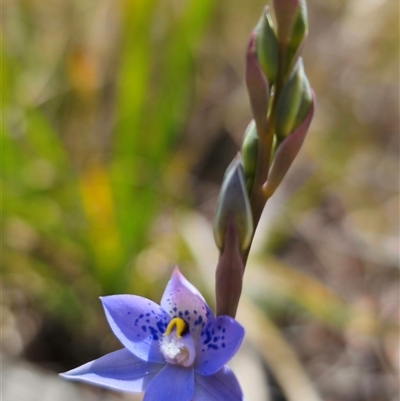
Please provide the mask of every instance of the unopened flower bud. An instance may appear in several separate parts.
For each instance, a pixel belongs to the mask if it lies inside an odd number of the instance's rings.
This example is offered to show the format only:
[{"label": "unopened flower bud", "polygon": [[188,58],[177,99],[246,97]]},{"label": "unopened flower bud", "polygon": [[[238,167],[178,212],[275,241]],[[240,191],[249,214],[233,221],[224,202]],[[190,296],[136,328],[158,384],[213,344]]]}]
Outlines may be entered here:
[{"label": "unopened flower bud", "polygon": [[[300,28],[300,24],[298,18],[303,19],[306,23],[307,19],[306,0],[273,0],[273,6],[276,18],[278,31],[278,43],[288,43],[291,38],[296,24],[299,24],[297,28]],[[299,31],[296,33],[299,34]]]},{"label": "unopened flower bud", "polygon": [[256,41],[256,49],[257,59],[262,69],[268,80],[269,86],[272,86],[276,78],[278,66],[278,45],[271,18],[269,8],[267,5],[255,29]]},{"label": "unopened flower bud", "polygon": [[274,0],[273,4],[278,27],[278,42],[283,47],[286,54],[285,59],[285,68],[284,66],[285,75],[289,73],[290,67],[294,64],[296,59],[299,54],[308,31],[307,9],[305,0]]},{"label": "unopened flower bud", "polygon": [[313,117],[315,105],[315,95],[311,89],[311,102],[308,110],[304,118],[296,128],[277,146],[267,180],[263,186],[263,193],[268,198],[273,194],[286,174],[299,151],[302,145],[307,133]]},{"label": "unopened flower bud", "polygon": [[245,132],[242,146],[241,150],[242,162],[245,180],[246,185],[248,193],[250,194],[252,189],[257,167],[258,152],[259,140],[257,132],[256,125],[253,119],[248,126]]},{"label": "unopened flower bud", "polygon": [[261,67],[257,59],[256,42],[256,32],[253,31],[248,44],[246,58],[246,83],[249,95],[253,117],[254,117],[259,135],[265,134],[267,127],[267,113],[269,101],[269,85],[268,80]]},{"label": "unopened flower bud", "polygon": [[308,111],[312,100],[312,92],[307,78],[305,74],[302,59],[300,58],[296,64],[284,87],[279,99],[277,107],[275,127],[279,142],[282,140],[288,135],[297,127],[304,118]]},{"label": "unopened flower bud", "polygon": [[228,167],[223,180],[217,204],[214,222],[214,237],[217,247],[223,251],[228,220],[232,218],[236,230],[238,243],[241,251],[245,250],[250,244],[253,232],[253,227],[252,216],[249,199],[245,183],[244,175],[240,157],[236,157]]}]

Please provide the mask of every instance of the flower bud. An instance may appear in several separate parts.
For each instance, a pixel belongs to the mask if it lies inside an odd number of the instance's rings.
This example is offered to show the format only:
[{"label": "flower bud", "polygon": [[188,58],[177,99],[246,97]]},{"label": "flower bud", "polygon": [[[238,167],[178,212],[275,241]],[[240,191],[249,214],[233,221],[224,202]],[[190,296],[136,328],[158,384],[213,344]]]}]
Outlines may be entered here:
[{"label": "flower bud", "polygon": [[239,156],[237,156],[228,167],[223,180],[217,204],[214,222],[214,239],[218,248],[222,251],[224,247],[225,237],[228,220],[232,218],[236,230],[238,243],[241,251],[244,251],[250,244],[253,232],[253,225],[251,209],[248,194],[246,188],[242,164]]},{"label": "flower bud", "polygon": [[246,58],[246,83],[251,105],[252,112],[257,128],[259,135],[263,135],[267,130],[267,113],[269,101],[269,84],[267,78],[263,72],[257,59],[256,50],[256,32],[254,31],[251,36],[248,44]]},{"label": "flower bud", "polygon": [[261,67],[261,68],[268,80],[269,86],[272,86],[276,78],[278,66],[278,45],[271,18],[269,8],[267,5],[255,29],[257,59]]},{"label": "flower bud", "polygon": [[263,192],[266,198],[269,198],[275,191],[283,179],[298,153],[304,141],[313,117],[315,105],[315,95],[311,89],[311,102],[308,110],[304,118],[300,123],[277,147],[267,180],[263,186]]},{"label": "flower bud", "polygon": [[259,138],[258,137],[255,121],[253,119],[248,126],[245,132],[241,150],[242,162],[244,174],[245,181],[248,193],[249,195],[252,189],[257,167],[258,151]]},{"label": "flower bud", "polygon": [[303,37],[307,27],[307,17],[306,0],[273,0],[273,6],[277,22],[278,38],[278,43],[287,44],[291,40],[295,31],[296,31],[295,35],[297,39],[301,33],[300,27],[304,25],[303,32]]},{"label": "flower bud", "polygon": [[283,47],[286,54],[285,59],[285,65],[284,70],[286,75],[290,70],[300,52],[303,43],[308,31],[307,11],[306,2],[305,0],[274,0],[273,4],[278,27],[278,42]]},{"label": "flower bud", "polygon": [[305,74],[302,59],[300,58],[297,62],[283,89],[278,102],[276,113],[275,129],[279,141],[281,141],[297,127],[304,118],[308,111],[312,100],[312,92],[307,78]]}]

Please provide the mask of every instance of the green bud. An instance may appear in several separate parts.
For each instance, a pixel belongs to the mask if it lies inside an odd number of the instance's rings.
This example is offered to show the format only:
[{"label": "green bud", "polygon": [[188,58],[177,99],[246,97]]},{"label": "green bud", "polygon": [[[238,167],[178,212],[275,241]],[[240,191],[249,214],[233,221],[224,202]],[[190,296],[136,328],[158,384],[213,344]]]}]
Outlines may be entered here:
[{"label": "green bud", "polygon": [[250,244],[253,233],[253,225],[251,209],[249,199],[246,188],[243,170],[240,157],[236,157],[228,167],[223,180],[217,204],[214,222],[214,237],[217,247],[222,251],[224,247],[226,230],[229,219],[233,219],[234,224],[237,235],[238,245],[243,252]]},{"label": "green bud", "polygon": [[312,92],[307,78],[305,74],[302,59],[300,58],[297,62],[285,85],[279,98],[276,113],[275,129],[279,141],[281,141],[286,137],[299,125],[306,115],[312,101]]},{"label": "green bud", "polygon": [[273,0],[274,9],[277,22],[278,34],[277,40],[282,47],[283,47],[286,54],[285,61],[285,76],[289,73],[291,67],[294,63],[300,52],[308,31],[307,9],[305,0]]},{"label": "green bud", "polygon": [[269,85],[268,80],[261,68],[257,59],[256,48],[256,31],[253,31],[248,44],[246,58],[246,81],[252,112],[257,128],[259,135],[266,134],[267,130],[267,114],[269,103]]},{"label": "green bud", "polygon": [[315,96],[312,91],[312,98],[311,103],[305,117],[289,136],[278,144],[274,156],[272,164],[270,168],[267,180],[264,184],[262,189],[265,197],[268,198],[273,194],[285,176],[301,148],[309,128],[314,114],[315,104]]},{"label": "green bud", "polygon": [[273,0],[273,4],[274,12],[276,17],[278,32],[278,42],[284,44],[289,43],[293,34],[294,28],[297,22],[298,16],[307,22],[306,1],[304,0]]},{"label": "green bud", "polygon": [[307,10],[305,1],[300,4],[300,9],[294,24],[293,28],[289,42],[287,46],[286,61],[286,72],[287,74],[291,67],[294,63],[300,52],[306,36],[308,32]]},{"label": "green bud", "polygon": [[270,14],[269,8],[267,5],[255,29],[256,41],[256,50],[257,58],[262,70],[267,78],[270,87],[275,82],[278,68],[278,45],[275,33],[273,29],[273,25]]},{"label": "green bud", "polygon": [[248,193],[250,194],[252,189],[257,167],[258,151],[259,138],[258,137],[255,121],[253,119],[248,126],[245,132],[241,151],[242,161],[245,181]]}]

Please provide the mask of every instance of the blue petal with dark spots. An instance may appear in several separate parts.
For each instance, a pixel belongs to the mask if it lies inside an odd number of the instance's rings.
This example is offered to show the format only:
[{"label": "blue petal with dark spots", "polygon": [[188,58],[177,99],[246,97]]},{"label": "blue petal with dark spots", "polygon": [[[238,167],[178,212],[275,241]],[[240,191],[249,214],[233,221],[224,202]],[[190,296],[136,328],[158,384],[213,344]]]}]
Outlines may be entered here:
[{"label": "blue petal with dark spots", "polygon": [[197,337],[200,332],[203,325],[210,318],[214,318],[204,299],[198,290],[180,273],[179,269],[176,268],[173,273],[167,285],[161,300],[161,307],[170,314],[171,318],[179,317],[185,320],[189,325],[189,329],[194,337]]},{"label": "blue petal with dark spots", "polygon": [[219,370],[234,356],[242,342],[244,335],[244,329],[237,321],[230,317],[226,316],[218,316],[206,325],[199,336],[197,349],[200,351],[197,356],[194,368],[196,372],[202,375],[211,375]]},{"label": "blue petal with dark spots", "polygon": [[101,298],[108,322],[113,332],[123,345],[135,355],[145,361],[161,363],[166,362],[159,349],[158,340],[164,332],[167,325],[170,320],[169,315],[157,304],[139,296],[129,295],[116,295]]}]

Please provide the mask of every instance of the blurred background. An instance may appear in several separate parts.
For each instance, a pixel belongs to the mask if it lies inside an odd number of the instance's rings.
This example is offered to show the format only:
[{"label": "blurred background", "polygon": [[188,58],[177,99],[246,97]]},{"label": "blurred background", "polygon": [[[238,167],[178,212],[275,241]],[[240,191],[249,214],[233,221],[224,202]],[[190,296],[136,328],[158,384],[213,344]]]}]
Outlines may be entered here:
[{"label": "blurred background", "polygon": [[[106,323],[98,295],[133,293],[159,301],[174,264],[178,264],[185,275],[204,293],[210,305],[214,304],[214,271],[218,255],[212,239],[212,218],[223,173],[238,149],[251,115],[244,80],[244,55],[249,35],[265,6],[262,0],[123,0],[117,1],[3,0],[2,115],[2,296],[1,300],[2,386],[4,401],[47,400],[141,400],[143,396],[122,394],[60,380],[56,375],[120,347]],[[246,270],[244,292],[238,316],[247,331],[246,342],[232,364],[250,401],[398,401],[399,351],[399,3],[393,0],[308,0],[309,37],[303,54],[306,72],[317,95],[316,114],[302,151],[278,192],[267,205]]]}]

